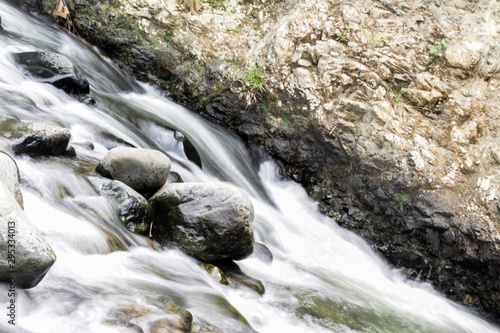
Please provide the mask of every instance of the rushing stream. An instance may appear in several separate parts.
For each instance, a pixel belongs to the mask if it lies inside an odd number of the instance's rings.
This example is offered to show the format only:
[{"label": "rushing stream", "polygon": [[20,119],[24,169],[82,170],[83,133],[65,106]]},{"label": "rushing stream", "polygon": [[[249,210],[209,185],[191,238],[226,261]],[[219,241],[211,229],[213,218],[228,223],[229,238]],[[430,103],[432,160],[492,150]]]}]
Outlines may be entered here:
[{"label": "rushing stream", "polygon": [[[471,310],[448,301],[426,284],[409,281],[379,258],[362,240],[317,212],[316,206],[298,184],[279,179],[279,170],[272,160],[261,161],[258,169],[242,143],[236,138],[170,101],[154,88],[124,78],[90,47],[59,28],[37,21],[0,0],[0,14],[4,31],[0,36],[0,118],[17,118],[24,121],[45,121],[59,123],[72,131],[71,145],[75,147],[78,157],[74,159],[59,157],[34,158],[12,154],[19,166],[26,213],[44,234],[57,255],[57,261],[39,285],[29,290],[17,290],[17,326],[8,325],[5,314],[1,315],[0,332],[72,333],[83,332],[137,332],[136,328],[109,324],[115,310],[122,304],[135,304],[148,310],[148,315],[138,317],[132,322],[147,332],[150,323],[163,315],[157,305],[165,298],[176,302],[191,312],[195,323],[227,333],[246,332],[292,333],[351,332],[470,332],[475,333],[500,332],[499,328],[487,322]],[[173,160],[172,168],[186,181],[206,182],[225,181],[237,185],[250,195],[255,208],[255,239],[269,248],[275,258],[271,263],[256,254],[237,263],[244,272],[262,281],[267,291],[262,296],[245,287],[235,288],[217,283],[194,260],[177,250],[157,250],[147,238],[127,232],[107,199],[97,194],[87,178],[91,166],[110,149],[121,144],[161,150]],[[94,106],[81,103],[53,86],[30,80],[15,64],[11,53],[37,50],[61,53],[71,59],[89,80]],[[198,150],[203,164],[201,169],[186,158],[181,141],[175,140],[173,129],[182,132]],[[0,302],[7,304],[7,286],[1,283]],[[92,142],[95,148],[91,149],[85,142]],[[237,312],[247,320],[247,325]]]}]

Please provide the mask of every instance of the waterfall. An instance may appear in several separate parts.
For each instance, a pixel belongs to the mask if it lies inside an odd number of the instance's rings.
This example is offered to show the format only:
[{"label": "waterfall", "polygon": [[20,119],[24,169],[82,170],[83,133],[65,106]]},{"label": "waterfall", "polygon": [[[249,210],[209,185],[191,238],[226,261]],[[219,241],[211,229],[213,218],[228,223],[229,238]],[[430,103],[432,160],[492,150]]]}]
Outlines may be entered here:
[{"label": "waterfall", "polygon": [[[4,30],[0,35],[0,118],[15,118],[25,121],[46,121],[61,124],[70,130],[77,157],[32,157],[11,154],[18,164],[26,214],[44,234],[57,255],[57,261],[39,285],[31,289],[17,289],[16,303],[18,310],[16,326],[8,325],[4,314],[0,322],[1,332],[71,333],[86,332],[137,332],[137,326],[148,332],[149,323],[163,316],[158,305],[164,298],[173,301],[193,313],[194,322],[226,333],[243,332],[315,332],[454,332],[500,332],[499,328],[482,318],[472,310],[447,300],[428,284],[411,281],[389,266],[360,238],[319,213],[316,205],[298,184],[280,179],[277,165],[269,158],[256,167],[244,145],[238,138],[172,102],[155,88],[124,77],[111,66],[112,61],[101,56],[96,50],[59,28],[26,15],[4,1],[0,1],[0,13]],[[256,241],[265,245],[273,254],[273,262],[264,260],[256,254],[237,263],[245,273],[263,282],[267,292],[262,296],[245,287],[235,288],[217,283],[191,258],[176,249],[158,249],[150,240],[126,231],[107,199],[96,193],[86,176],[107,151],[118,144],[161,150],[172,159],[172,168],[187,182],[230,182],[250,194],[255,210],[254,230]],[[30,79],[15,64],[12,53],[41,50],[66,55],[89,80],[95,105],[82,103],[53,86]],[[149,315],[136,318],[133,327],[110,325],[113,312],[122,304],[135,304],[148,310]],[[187,158],[181,141],[176,140],[174,131],[179,131],[195,146],[201,157],[202,168]],[[2,283],[0,287],[0,301],[6,314],[8,286]],[[90,149],[86,142],[92,142],[94,148]]]}]

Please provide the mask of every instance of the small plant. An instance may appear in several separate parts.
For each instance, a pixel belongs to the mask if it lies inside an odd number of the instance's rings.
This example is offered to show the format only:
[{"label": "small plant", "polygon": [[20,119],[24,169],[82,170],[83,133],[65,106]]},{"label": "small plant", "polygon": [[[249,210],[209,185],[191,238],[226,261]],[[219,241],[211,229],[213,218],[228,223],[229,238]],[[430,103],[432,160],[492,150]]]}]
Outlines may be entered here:
[{"label": "small plant", "polygon": [[441,58],[443,48],[447,47],[448,45],[445,40],[445,39],[440,40],[442,41],[435,41],[433,46],[430,47],[430,52],[433,57],[437,59],[437,58]]},{"label": "small plant", "polygon": [[395,193],[391,201],[391,204],[396,205],[402,206],[405,205],[409,198],[409,194],[407,193]]},{"label": "small plant", "polygon": [[467,93],[465,96],[469,98],[473,96],[472,93]]},{"label": "small plant", "polygon": [[265,75],[263,71],[263,68],[259,66],[260,67],[252,68],[248,68],[245,70],[246,80],[250,87],[250,90],[256,92],[260,93],[265,91],[266,87],[265,79]]},{"label": "small plant", "polygon": [[398,104],[403,103],[409,102],[405,95],[405,92],[401,91],[391,91],[392,98],[394,102]]},{"label": "small plant", "polygon": [[246,102],[247,106],[253,105],[265,90],[266,90],[265,75],[262,67],[259,66],[255,68],[247,68],[245,71],[246,82],[249,87],[249,89],[246,94]]},{"label": "small plant", "polygon": [[481,110],[481,112],[486,113],[487,113],[488,110],[487,110],[485,106],[483,106]]},{"label": "small plant", "polygon": [[347,38],[346,34],[342,32],[338,32],[336,35],[336,40],[339,42],[346,42]]}]

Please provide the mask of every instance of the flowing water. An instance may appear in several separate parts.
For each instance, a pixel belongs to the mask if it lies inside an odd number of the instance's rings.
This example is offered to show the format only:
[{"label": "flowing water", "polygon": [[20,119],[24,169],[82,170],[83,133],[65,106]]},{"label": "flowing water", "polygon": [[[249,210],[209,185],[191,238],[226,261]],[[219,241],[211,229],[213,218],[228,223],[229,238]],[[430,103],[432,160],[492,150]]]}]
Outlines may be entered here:
[{"label": "flowing water", "polygon": [[[29,17],[0,0],[0,14],[5,31],[0,36],[0,118],[56,122],[70,129],[78,159],[57,157],[35,158],[14,155],[19,167],[26,213],[44,234],[56,253],[57,261],[39,285],[29,290],[17,290],[17,326],[8,325],[5,315],[0,315],[0,331],[49,333],[70,332],[137,332],[137,325],[147,332],[151,322],[162,317],[161,304],[166,300],[174,301],[189,310],[197,324],[214,328],[222,332],[315,332],[473,332],[500,332],[499,328],[489,323],[470,310],[446,300],[428,285],[409,281],[385,263],[359,238],[318,213],[316,206],[299,185],[279,179],[277,165],[267,158],[257,169],[242,143],[236,138],[170,101],[153,88],[124,78],[90,47],[58,28]],[[271,263],[256,254],[237,263],[244,272],[262,281],[267,291],[262,297],[246,287],[235,288],[217,283],[192,259],[175,249],[157,249],[146,238],[130,233],[121,225],[111,201],[97,194],[87,178],[91,168],[112,147],[124,144],[163,151],[173,159],[172,169],[180,174],[185,181],[207,182],[220,181],[230,182],[245,190],[252,198],[255,209],[254,227],[256,240],[266,245],[275,257]],[[91,106],[81,103],[54,87],[29,79],[14,63],[11,53],[36,50],[62,53],[71,59],[89,79],[95,104]],[[118,308],[125,304],[135,304],[148,310],[149,314],[132,319],[136,328],[110,324]],[[201,169],[185,157],[182,142],[175,140],[173,129],[182,132],[198,150],[203,164]],[[7,286],[1,283],[0,302],[7,304]],[[86,142],[93,142],[93,151]]]}]

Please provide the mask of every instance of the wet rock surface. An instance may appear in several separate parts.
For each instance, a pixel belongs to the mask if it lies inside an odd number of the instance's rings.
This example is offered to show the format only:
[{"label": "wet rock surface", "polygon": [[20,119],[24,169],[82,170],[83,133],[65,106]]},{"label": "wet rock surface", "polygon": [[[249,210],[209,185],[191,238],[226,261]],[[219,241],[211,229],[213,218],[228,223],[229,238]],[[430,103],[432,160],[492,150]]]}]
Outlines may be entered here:
[{"label": "wet rock surface", "polygon": [[[79,32],[92,42],[106,49],[138,78],[160,86],[175,100],[188,106],[206,118],[239,134],[248,144],[265,151],[283,162],[290,178],[302,183],[313,198],[319,201],[321,211],[360,235],[398,267],[405,267],[408,275],[429,281],[452,299],[500,315],[500,290],[499,279],[500,249],[498,189],[500,183],[499,162],[500,97],[500,40],[495,32],[500,24],[499,1],[474,2],[464,1],[326,1],[312,0],[272,1],[264,6],[250,1],[215,10],[220,16],[207,11],[194,16],[168,2],[148,4],[136,0],[131,7],[124,1],[113,2],[107,10],[99,3],[67,0],[67,4]],[[254,90],[247,70],[262,67],[265,78],[265,90]],[[52,1],[34,0],[23,4],[53,14]],[[145,17],[139,14],[147,7],[149,15]]]},{"label": "wet rock surface", "polygon": [[147,235],[150,229],[151,215],[151,210],[149,204],[146,199],[130,187],[120,181],[97,177],[89,177],[90,182],[94,185],[99,192],[115,199],[117,204],[118,212],[120,219],[129,231],[143,235]]},{"label": "wet rock surface", "polygon": [[21,53],[17,53],[13,55],[17,63],[30,75],[39,81],[51,84],[56,87],[63,90],[71,95],[86,95],[90,93],[90,87],[86,78],[75,66],[68,58],[60,54],[45,52],[25,52]]},{"label": "wet rock surface", "polygon": [[220,183],[173,183],[166,186],[149,199],[153,216],[153,239],[164,245],[169,245],[173,243],[186,253],[203,261],[209,262],[242,259],[252,254],[254,242],[253,231],[251,225],[254,216],[253,206],[248,196],[241,190],[231,185]]},{"label": "wet rock surface", "polygon": [[[5,185],[0,182],[0,250],[5,254],[0,261],[0,281],[9,283],[13,283],[22,288],[30,288],[34,287],[41,281],[55,261],[56,257],[52,249],[45,238],[32,222],[28,219],[15,199],[13,195]],[[12,278],[12,270],[16,271],[14,280]],[[13,247],[8,245],[15,244],[14,252],[12,252]],[[9,257],[9,253],[13,255]]]},{"label": "wet rock surface", "polygon": [[6,153],[0,150],[0,182],[4,184],[7,188],[14,196],[21,208],[23,208],[23,197],[19,187],[19,171],[16,162]]},{"label": "wet rock surface", "polygon": [[41,122],[22,122],[14,120],[7,120],[0,123],[0,134],[9,140],[13,151],[17,154],[26,154],[34,156],[41,155],[48,155],[57,156],[65,153],[71,136],[70,130],[53,124]]}]

